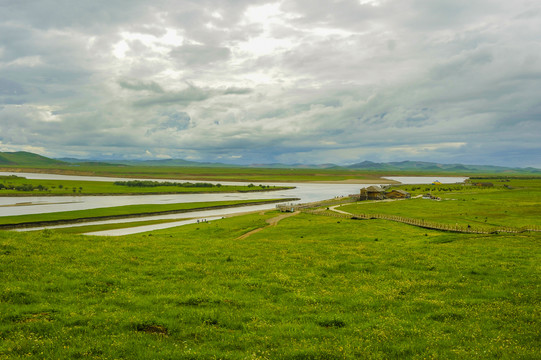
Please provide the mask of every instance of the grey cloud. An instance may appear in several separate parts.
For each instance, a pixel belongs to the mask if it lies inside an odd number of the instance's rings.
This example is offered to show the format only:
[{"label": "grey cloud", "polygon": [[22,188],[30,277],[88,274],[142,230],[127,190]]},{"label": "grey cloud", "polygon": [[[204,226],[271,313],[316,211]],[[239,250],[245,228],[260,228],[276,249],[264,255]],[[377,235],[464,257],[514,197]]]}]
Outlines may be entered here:
[{"label": "grey cloud", "polygon": [[162,131],[172,131],[176,132],[180,131],[185,130],[189,127],[191,123],[191,119],[188,113],[171,110],[169,111],[165,111],[158,116],[157,118],[152,120],[152,128],[147,131],[147,135],[151,135],[157,132]]},{"label": "grey cloud", "polygon": [[164,91],[162,87],[157,83],[152,81],[150,82],[146,82],[134,80],[119,80],[118,83],[122,88],[137,91],[148,91],[156,93],[163,93]]},{"label": "grey cloud", "polygon": [[221,47],[198,45],[185,45],[173,49],[169,55],[187,65],[192,65],[201,66],[220,61],[227,60],[230,55],[230,50],[225,47]]},{"label": "grey cloud", "polygon": [[146,107],[160,105],[181,105],[186,106],[195,102],[201,102],[214,97],[224,95],[243,95],[251,93],[252,89],[242,88],[237,88],[233,87],[224,89],[205,89],[190,85],[189,87],[181,91],[168,93],[165,94],[139,100],[134,103],[134,106],[139,107]]},{"label": "grey cloud", "polygon": [[21,97],[26,94],[28,93],[21,84],[7,79],[0,78],[0,104],[23,104],[25,100]]},{"label": "grey cloud", "polygon": [[229,87],[224,90],[223,89],[223,94],[226,95],[244,95],[249,94],[253,92],[253,90],[248,88]]},{"label": "grey cloud", "polygon": [[188,105],[194,102],[199,102],[207,99],[214,95],[212,91],[202,89],[192,86],[191,86],[186,89],[178,92],[172,93],[167,93],[162,95],[156,96],[149,98],[136,101],[134,104],[137,107],[144,107],[160,105],[167,105],[171,104],[184,105]]},{"label": "grey cloud", "polygon": [[[294,0],[281,2],[282,15],[268,23],[243,21],[246,8],[267,3],[263,0],[141,1],[94,1],[40,0],[0,4],[0,104],[0,132],[3,144],[41,146],[58,152],[77,151],[131,155],[144,148],[157,154],[186,155],[203,160],[215,160],[226,153],[242,156],[243,161],[294,161],[333,162],[363,160],[362,156],[373,156],[372,160],[410,156],[444,159],[529,163],[538,156],[541,109],[539,105],[541,58],[537,52],[541,30],[541,12],[538,4],[483,0],[475,1],[387,0],[378,6],[362,5],[357,1]],[[258,37],[271,37],[279,44],[269,55],[265,42]],[[112,52],[123,38],[127,47],[123,55]]]}]

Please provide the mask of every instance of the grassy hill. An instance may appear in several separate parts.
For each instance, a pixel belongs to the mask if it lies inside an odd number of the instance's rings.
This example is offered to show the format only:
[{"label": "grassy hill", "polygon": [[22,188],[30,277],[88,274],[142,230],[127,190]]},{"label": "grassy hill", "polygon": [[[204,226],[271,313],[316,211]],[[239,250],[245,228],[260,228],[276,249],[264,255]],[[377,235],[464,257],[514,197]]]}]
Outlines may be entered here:
[{"label": "grassy hill", "polygon": [[277,164],[237,165],[228,164],[196,162],[179,159],[141,161],[137,160],[108,160],[104,162],[94,159],[76,159],[70,158],[52,159],[27,152],[0,152],[0,167],[16,169],[20,168],[26,171],[49,172],[60,174],[147,178],[216,181],[233,181],[260,182],[277,181],[281,182],[316,181],[372,180],[381,181],[380,177],[393,175],[412,176],[436,176],[440,175],[461,176],[541,176],[541,170],[533,168],[515,168],[480,165],[447,164],[413,161],[378,163],[366,161],[348,166],[339,166],[335,164]]},{"label": "grassy hill", "polygon": [[65,165],[65,162],[45,157],[34,153],[21,151],[17,152],[0,152],[0,165],[17,166],[33,166],[56,165]]}]

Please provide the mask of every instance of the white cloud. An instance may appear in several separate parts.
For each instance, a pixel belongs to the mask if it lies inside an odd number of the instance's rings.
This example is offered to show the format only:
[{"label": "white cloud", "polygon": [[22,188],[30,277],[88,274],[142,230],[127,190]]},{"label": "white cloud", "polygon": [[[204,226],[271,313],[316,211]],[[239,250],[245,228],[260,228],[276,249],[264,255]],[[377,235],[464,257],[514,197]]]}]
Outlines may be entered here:
[{"label": "white cloud", "polygon": [[392,160],[403,156],[454,161],[472,160],[472,156],[480,162],[518,165],[534,163],[539,154],[538,136],[541,131],[541,107],[537,96],[541,91],[541,58],[536,51],[541,37],[541,7],[534,2],[397,0],[345,0],[336,3],[322,0],[260,1],[237,0],[189,2],[166,1],[63,2],[62,12],[43,17],[43,9],[58,7],[58,0],[40,0],[0,7],[0,141],[11,148],[35,147],[60,156],[74,154],[93,156],[180,157],[211,161],[219,158],[242,162],[354,162],[364,160]]}]

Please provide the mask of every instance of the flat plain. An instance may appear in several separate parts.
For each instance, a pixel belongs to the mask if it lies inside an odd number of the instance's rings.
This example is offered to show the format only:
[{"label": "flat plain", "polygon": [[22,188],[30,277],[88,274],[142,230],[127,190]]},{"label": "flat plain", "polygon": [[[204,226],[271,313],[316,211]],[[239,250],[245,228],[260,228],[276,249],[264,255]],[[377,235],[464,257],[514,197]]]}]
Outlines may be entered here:
[{"label": "flat plain", "polygon": [[[224,185],[218,184],[214,185],[209,183],[195,181],[191,182],[177,181],[171,180],[171,183],[154,181],[133,181],[120,182],[65,180],[49,180],[27,179],[21,176],[0,176],[0,196],[71,196],[75,195],[79,196],[92,195],[140,195],[163,194],[208,193],[245,192],[260,192],[286,189],[291,187],[279,186],[269,186],[249,184],[243,185]],[[141,186],[136,186],[132,184],[141,184]]]},{"label": "flat plain", "polygon": [[[123,237],[91,237],[48,230],[29,233],[0,231],[0,358],[43,358],[278,359],[412,359],[437,358],[464,359],[536,359],[540,357],[541,234],[535,231],[510,234],[464,234],[431,230],[384,220],[353,220],[303,213],[284,219],[272,227],[265,221],[278,215],[275,210]],[[516,225],[541,225],[537,210],[541,202],[541,181],[537,179],[513,179],[489,189],[470,187],[440,190],[442,201],[415,199],[376,204],[362,203],[347,206],[351,209],[373,207],[369,210],[423,217],[432,216],[432,221],[474,221]],[[244,234],[259,228],[263,229],[243,239]]]}]

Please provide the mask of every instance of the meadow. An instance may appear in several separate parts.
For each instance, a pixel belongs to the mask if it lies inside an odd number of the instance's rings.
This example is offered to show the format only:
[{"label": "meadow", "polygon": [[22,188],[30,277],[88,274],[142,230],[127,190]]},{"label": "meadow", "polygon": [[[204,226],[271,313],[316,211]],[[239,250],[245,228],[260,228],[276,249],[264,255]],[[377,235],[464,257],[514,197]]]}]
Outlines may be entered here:
[{"label": "meadow", "polygon": [[176,186],[171,186],[171,184],[160,183],[156,182],[153,186],[134,186],[128,182],[81,181],[77,180],[65,180],[27,179],[23,177],[15,176],[0,176],[0,196],[43,196],[104,195],[139,195],[162,194],[189,193],[213,193],[236,192],[249,192],[281,190],[291,188],[288,187],[256,185],[252,184],[242,185],[224,185],[218,184],[214,185],[206,183],[192,182],[175,182]]},{"label": "meadow", "polygon": [[[438,223],[468,225],[478,228],[488,228],[506,226],[519,228],[531,225],[541,226],[541,180],[533,179],[497,179],[492,182],[493,187],[481,187],[473,185],[462,185],[458,184],[444,185],[410,185],[392,186],[391,189],[402,189],[410,192],[414,196],[429,193],[433,196],[441,199],[441,201],[428,200],[421,198],[388,202],[361,202],[340,207],[340,209],[351,213],[366,213],[389,214],[425,220]],[[471,181],[474,182],[489,182],[488,178]]]},{"label": "meadow", "polygon": [[[390,181],[381,180],[381,176],[390,174],[382,171],[372,171],[347,169],[283,168],[225,167],[176,167],[166,166],[162,167],[156,166],[115,165],[83,164],[77,166],[61,165],[53,165],[49,166],[36,164],[36,165],[10,167],[1,164],[0,171],[13,171],[46,173],[70,175],[97,176],[132,178],[165,179],[180,179],[188,181],[237,181],[250,183],[271,182],[301,182],[324,181],[343,181],[350,180],[363,181],[369,183],[394,183]],[[401,175],[419,175],[419,172],[401,172]]]},{"label": "meadow", "polygon": [[[48,230],[29,233],[0,232],[0,358],[191,359],[409,359],[441,358],[450,359],[539,359],[541,308],[541,234],[534,232],[515,234],[461,234],[430,230],[384,220],[349,220],[302,213],[282,220],[274,227],[265,221],[278,215],[275,210],[123,237],[91,237]],[[528,201],[540,204],[538,180],[525,180],[513,189],[465,189],[440,192],[458,200],[440,201],[425,200],[425,206],[443,206],[425,213],[438,213],[442,220],[447,208],[458,202],[471,205],[467,213],[486,213],[485,202],[492,202],[505,216],[489,221],[521,223],[518,214],[528,216]],[[385,206],[412,206],[411,211],[421,212],[416,200],[396,201]],[[264,229],[243,239],[241,235],[260,227]],[[465,210],[449,208],[449,217]],[[539,224],[539,218],[534,213],[527,220]],[[350,206],[380,206],[368,203]]]}]

